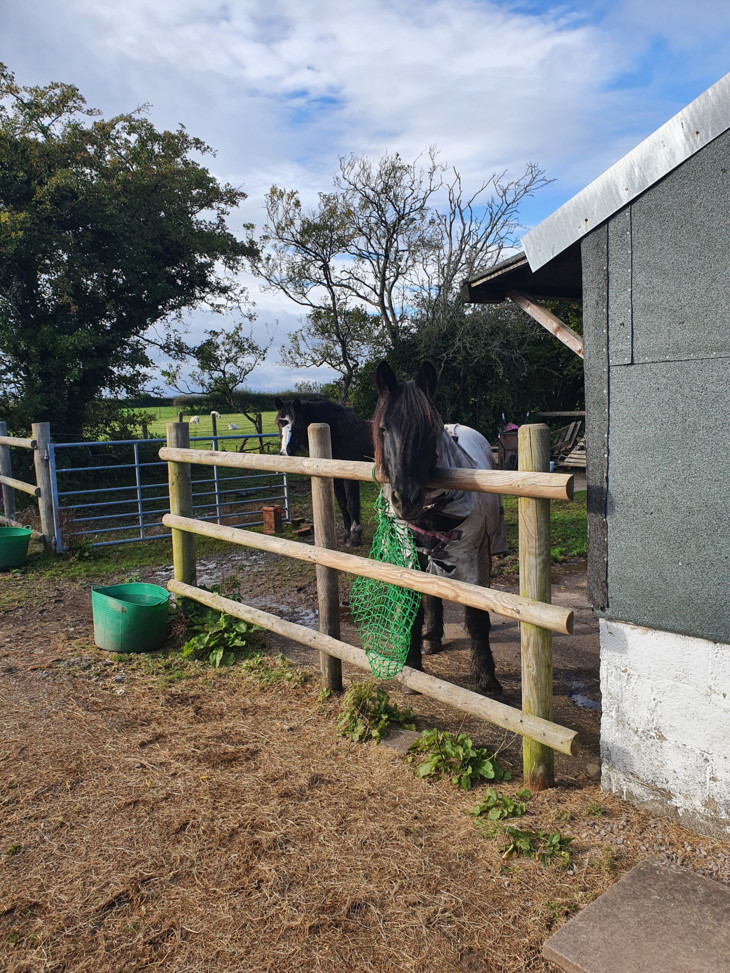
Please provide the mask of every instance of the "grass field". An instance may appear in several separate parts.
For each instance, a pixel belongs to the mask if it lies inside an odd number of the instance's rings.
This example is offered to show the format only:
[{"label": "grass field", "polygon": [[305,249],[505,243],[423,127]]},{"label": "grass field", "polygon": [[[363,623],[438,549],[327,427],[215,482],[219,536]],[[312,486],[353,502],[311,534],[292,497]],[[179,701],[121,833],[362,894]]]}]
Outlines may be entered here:
[{"label": "grass field", "polygon": [[[256,431],[252,423],[241,413],[222,413],[217,422],[217,430],[219,435],[254,434]],[[166,434],[166,422],[177,421],[180,410],[173,406],[164,406],[160,407],[152,407],[142,410],[156,416],[155,421],[148,423],[148,432],[151,438],[164,438]],[[198,413],[200,420],[199,424],[193,424],[190,428],[191,437],[212,436],[212,421],[209,413]],[[277,433],[276,419],[276,411],[262,412],[263,433]],[[183,410],[183,420],[187,421],[196,413],[188,407]],[[228,423],[236,424],[239,428],[235,430],[227,430]]]}]

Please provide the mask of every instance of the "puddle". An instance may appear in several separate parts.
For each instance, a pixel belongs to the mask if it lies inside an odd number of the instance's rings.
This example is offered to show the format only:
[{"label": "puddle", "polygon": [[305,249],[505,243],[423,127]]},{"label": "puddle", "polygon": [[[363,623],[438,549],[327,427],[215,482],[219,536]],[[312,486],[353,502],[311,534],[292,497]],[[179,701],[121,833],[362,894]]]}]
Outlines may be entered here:
[{"label": "puddle", "polygon": [[601,712],[602,708],[601,703],[580,693],[571,694],[570,699],[578,706],[585,709],[594,711]]}]

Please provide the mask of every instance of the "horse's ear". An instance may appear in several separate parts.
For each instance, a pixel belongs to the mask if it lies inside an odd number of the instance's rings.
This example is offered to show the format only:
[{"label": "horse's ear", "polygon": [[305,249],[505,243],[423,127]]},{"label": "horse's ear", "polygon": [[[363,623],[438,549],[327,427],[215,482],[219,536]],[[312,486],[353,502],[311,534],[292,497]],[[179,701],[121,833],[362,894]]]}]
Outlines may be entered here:
[{"label": "horse's ear", "polygon": [[423,392],[431,398],[434,398],[438,380],[437,372],[433,364],[429,361],[425,361],[420,366],[414,378],[417,385]]},{"label": "horse's ear", "polygon": [[284,404],[283,400],[279,397],[275,397],[274,402],[275,405],[278,410],[282,409]]},{"label": "horse's ear", "polygon": [[376,368],[375,377],[375,383],[376,389],[380,395],[395,391],[398,385],[396,377],[387,361],[381,361]]},{"label": "horse's ear", "polygon": [[301,407],[301,402],[299,398],[294,398],[292,401],[291,405],[293,410],[297,410]]}]

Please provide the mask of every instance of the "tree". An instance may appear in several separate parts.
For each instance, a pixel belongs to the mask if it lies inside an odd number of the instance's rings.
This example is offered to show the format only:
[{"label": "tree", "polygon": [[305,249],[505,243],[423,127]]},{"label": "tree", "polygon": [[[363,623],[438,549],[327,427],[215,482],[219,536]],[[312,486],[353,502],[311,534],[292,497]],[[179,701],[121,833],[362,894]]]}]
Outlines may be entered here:
[{"label": "tree", "polygon": [[[515,305],[466,305],[457,301],[449,310],[449,328],[435,328],[425,321],[387,357],[398,377],[412,376],[423,360],[431,360],[437,367],[439,376],[437,402],[446,421],[455,421],[474,426],[495,443],[502,413],[510,422],[523,423],[528,413],[543,410],[570,410],[583,408],[583,369],[581,359]],[[376,397],[373,380],[376,363],[368,362],[359,370],[351,392],[351,405],[363,416],[372,415]],[[552,308],[577,331],[582,332],[579,309],[564,303]]]},{"label": "tree", "polygon": [[[230,330],[206,330],[206,339],[197,346],[188,349],[188,355],[196,362],[196,366],[186,378],[183,374],[183,366],[179,363],[173,363],[162,370],[162,377],[174,388],[183,392],[209,395],[225,403],[232,412],[242,412],[261,434],[261,415],[247,404],[244,389],[247,378],[264,359],[271,344],[261,345],[256,342],[250,329],[246,332],[244,322],[240,321]],[[254,315],[250,313],[247,317],[250,326],[254,319]]]},{"label": "tree", "polygon": [[290,347],[282,349],[282,363],[300,367],[327,364],[342,376],[342,400],[344,404],[361,356],[370,353],[372,342],[367,316],[362,308],[351,306],[351,296],[341,283],[341,268],[336,264],[346,250],[352,231],[340,199],[336,194],[320,194],[318,206],[308,211],[303,209],[298,193],[274,186],[266,196],[267,224],[261,240],[262,248],[253,261],[253,271],[262,277],[270,289],[282,293],[298,305],[310,309],[303,328],[289,335]]},{"label": "tree", "polygon": [[0,395],[3,409],[19,429],[34,421],[50,420],[66,435],[79,436],[95,401],[104,394],[127,396],[140,392],[148,378],[155,347],[179,353],[182,345],[174,330],[185,310],[203,306],[220,313],[243,305],[246,299],[236,274],[255,253],[253,241],[239,239],[227,228],[226,217],[246,196],[241,190],[219,182],[193,156],[208,155],[213,150],[180,127],[176,132],[156,130],[141,110],[103,120],[73,85],[55,83],[45,87],[19,87],[7,67],[0,65]]},{"label": "tree", "polygon": [[[296,191],[273,187],[266,199],[268,222],[260,242],[262,255],[252,267],[270,286],[316,313],[309,321],[310,347],[338,349],[336,368],[343,376],[347,374],[346,359],[362,361],[363,355],[354,351],[355,341],[367,342],[371,355],[395,352],[420,329],[443,330],[449,327],[453,309],[459,305],[458,286],[474,269],[496,261],[505,247],[513,246],[518,228],[518,204],[548,182],[537,165],[529,164],[521,176],[510,179],[505,173],[494,174],[471,193],[465,192],[459,172],[438,162],[436,148],[430,149],[410,164],[396,154],[385,154],[377,163],[357,156],[341,159],[331,192],[319,194],[317,205],[306,211]],[[362,319],[369,327],[367,332],[345,327],[348,313],[370,307],[377,315]],[[294,363],[294,349],[302,349],[302,340],[294,334],[289,362]],[[306,365],[313,359],[303,356]]]},{"label": "tree", "polygon": [[281,363],[295,368],[327,365],[340,374],[341,378],[339,384],[341,405],[347,403],[350,388],[361,362],[367,359],[374,349],[371,335],[375,329],[371,318],[363,308],[356,307],[348,310],[341,310],[336,314],[329,308],[319,308],[311,311],[300,331],[289,334],[289,347],[284,346],[281,350]]}]

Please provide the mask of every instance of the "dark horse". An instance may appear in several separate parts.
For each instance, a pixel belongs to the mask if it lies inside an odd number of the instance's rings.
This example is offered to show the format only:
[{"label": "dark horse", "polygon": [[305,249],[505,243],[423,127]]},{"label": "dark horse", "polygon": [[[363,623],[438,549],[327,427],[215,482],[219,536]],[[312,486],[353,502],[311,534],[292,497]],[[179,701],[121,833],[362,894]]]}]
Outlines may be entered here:
[{"label": "dark horse", "polygon": [[[327,423],[330,428],[332,455],[333,459],[364,461],[373,459],[373,448],[371,424],[350,410],[327,400],[310,401],[276,399],[275,404],[278,410],[276,421],[281,435],[280,452],[285,455],[295,455],[301,447],[308,448],[307,429],[310,423]],[[333,479],[334,492],[343,517],[347,546],[356,546],[361,543],[362,527],[360,517],[360,498],[359,481]]]},{"label": "dark horse", "polygon": [[[444,577],[489,586],[492,554],[507,551],[502,504],[499,495],[442,489],[428,490],[426,486],[436,467],[495,468],[490,445],[478,432],[463,425],[445,426],[433,400],[437,378],[434,366],[426,361],[412,380],[399,383],[387,362],[381,362],[376,369],[376,385],[379,396],[373,420],[375,459],[390,483],[384,489],[397,516],[411,527],[422,569]],[[487,611],[466,607],[466,625],[470,637],[478,691],[490,695],[501,695],[502,689],[496,675],[489,641],[490,619]],[[422,670],[422,653],[440,652],[443,635],[443,612],[440,600],[426,595],[413,627],[406,665]]]}]

